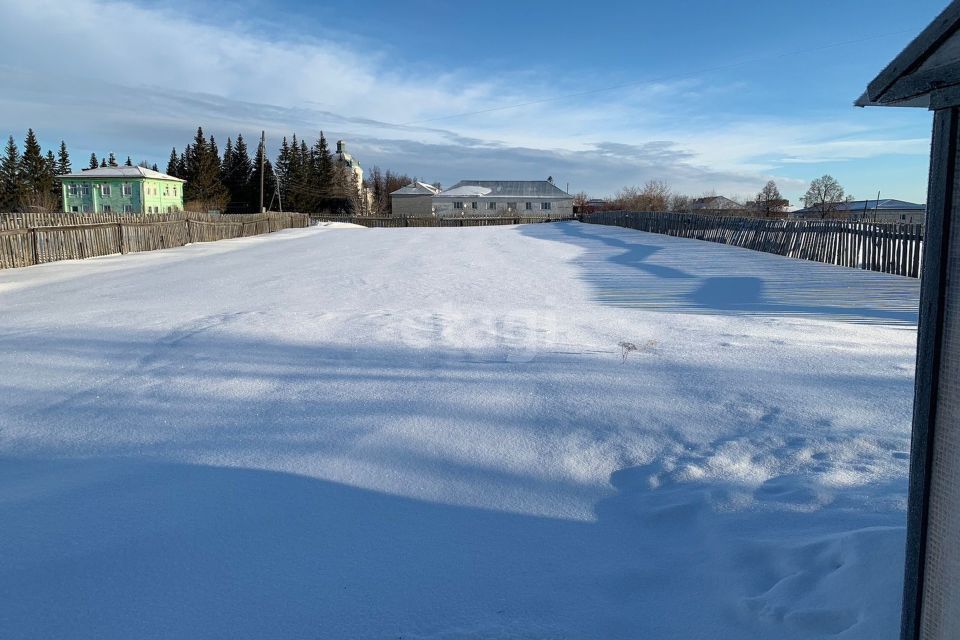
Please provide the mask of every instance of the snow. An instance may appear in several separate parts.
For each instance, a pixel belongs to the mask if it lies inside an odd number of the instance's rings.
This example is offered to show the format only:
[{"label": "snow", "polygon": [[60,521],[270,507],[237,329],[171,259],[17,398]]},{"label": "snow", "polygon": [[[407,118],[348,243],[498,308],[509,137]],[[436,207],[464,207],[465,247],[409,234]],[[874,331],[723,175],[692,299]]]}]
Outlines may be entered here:
[{"label": "snow", "polygon": [[901,581],[917,297],[916,280],[794,260],[708,243],[575,222],[517,226],[354,230],[331,225],[161,251],[0,270],[0,636],[14,638],[262,638],[897,638]]}]

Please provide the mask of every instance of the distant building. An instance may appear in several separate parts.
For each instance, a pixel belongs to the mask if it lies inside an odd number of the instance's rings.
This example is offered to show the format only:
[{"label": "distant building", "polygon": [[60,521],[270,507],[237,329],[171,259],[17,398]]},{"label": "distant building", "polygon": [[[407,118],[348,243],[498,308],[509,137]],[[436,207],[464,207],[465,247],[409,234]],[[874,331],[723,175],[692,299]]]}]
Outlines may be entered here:
[{"label": "distant building", "polygon": [[804,219],[839,218],[850,220],[891,223],[897,222],[904,223],[925,224],[926,212],[926,205],[919,204],[893,199],[853,201],[833,204],[830,211],[824,216],[823,212],[817,207],[809,207],[789,213],[791,217]]},{"label": "distant building", "polygon": [[477,181],[467,180],[459,182],[449,189],[440,192],[432,197],[433,212],[438,217],[505,216],[546,216],[556,218],[573,216],[573,197],[553,184],[551,180],[527,181]]},{"label": "distant building", "polygon": [[120,166],[116,167],[101,167],[61,176],[64,211],[79,213],[167,213],[183,210],[183,190],[184,180],[139,166]]},{"label": "distant building", "polygon": [[359,195],[364,207],[363,213],[369,210],[372,200],[371,194],[364,184],[363,179],[364,172],[358,160],[346,151],[346,143],[342,140],[338,140],[336,150],[335,160],[339,165],[344,167],[355,179]]},{"label": "distant building", "polygon": [[723,196],[708,196],[693,199],[689,205],[689,211],[698,213],[715,212],[744,210],[744,206],[730,199]]},{"label": "distant building", "polygon": [[611,207],[610,201],[600,198],[591,198],[582,204],[573,206],[574,213],[589,213],[606,210]]},{"label": "distant building", "polygon": [[391,209],[394,216],[429,217],[433,216],[432,198],[440,192],[438,188],[432,185],[421,182],[414,182],[391,193]]}]

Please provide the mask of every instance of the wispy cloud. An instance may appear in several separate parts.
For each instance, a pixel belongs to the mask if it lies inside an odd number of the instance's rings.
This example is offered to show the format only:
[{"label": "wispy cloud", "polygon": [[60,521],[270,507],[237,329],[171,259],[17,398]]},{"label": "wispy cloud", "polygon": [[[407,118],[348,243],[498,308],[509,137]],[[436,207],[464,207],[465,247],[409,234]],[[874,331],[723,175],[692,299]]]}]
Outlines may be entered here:
[{"label": "wispy cloud", "polygon": [[184,144],[195,124],[203,124],[222,138],[238,131],[251,134],[265,128],[273,141],[292,130],[313,137],[321,128],[336,136],[347,136],[365,164],[378,164],[446,183],[462,177],[544,177],[548,173],[598,195],[656,177],[694,194],[710,189],[732,193],[752,193],[769,177],[777,177],[788,189],[800,189],[801,181],[776,175],[781,166],[865,158],[888,154],[926,154],[926,140],[894,135],[887,137],[842,121],[796,122],[757,116],[703,117],[705,102],[744,87],[689,78],[625,87],[614,93],[570,96],[524,69],[494,78],[467,68],[426,74],[394,66],[384,52],[353,46],[350,38],[300,36],[295,39],[266,38],[254,25],[238,21],[210,24],[195,20],[189,11],[121,1],[77,0],[70,2],[0,0],[0,34],[8,51],[18,51],[17,61],[0,66],[5,91],[0,96],[0,120],[15,130],[31,126],[46,134],[66,137],[74,148],[108,150],[162,159],[171,144]]}]

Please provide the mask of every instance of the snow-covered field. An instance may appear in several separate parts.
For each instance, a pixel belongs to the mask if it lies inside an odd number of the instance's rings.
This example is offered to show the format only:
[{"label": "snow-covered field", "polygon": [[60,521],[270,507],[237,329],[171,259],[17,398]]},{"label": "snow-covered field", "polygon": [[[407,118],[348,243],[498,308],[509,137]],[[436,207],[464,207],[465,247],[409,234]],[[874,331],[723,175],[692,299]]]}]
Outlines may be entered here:
[{"label": "snow-covered field", "polygon": [[912,280],[609,227],[562,223],[516,227],[395,229],[315,228],[169,250],[0,271],[0,638],[710,638],[897,638],[917,296]]}]

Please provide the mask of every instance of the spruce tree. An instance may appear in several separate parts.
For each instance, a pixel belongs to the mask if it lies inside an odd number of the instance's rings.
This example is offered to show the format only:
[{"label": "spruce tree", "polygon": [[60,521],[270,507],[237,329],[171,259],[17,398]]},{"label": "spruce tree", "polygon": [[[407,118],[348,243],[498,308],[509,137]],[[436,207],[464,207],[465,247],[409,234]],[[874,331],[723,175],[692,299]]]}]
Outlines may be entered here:
[{"label": "spruce tree", "polygon": [[110,152],[108,157],[107,164],[108,166],[113,167],[117,167],[118,165],[114,152]]},{"label": "spruce tree", "polygon": [[69,155],[67,147],[64,141],[61,141],[58,156],[57,175],[66,175],[71,173],[72,169]]},{"label": "spruce tree", "polygon": [[217,144],[215,141],[214,136],[210,135],[208,150],[209,154],[208,161],[211,165],[211,171],[215,171],[218,179],[220,179],[221,173],[221,164],[222,164]]},{"label": "spruce tree", "polygon": [[40,146],[32,129],[28,129],[28,132],[24,142],[24,149],[21,159],[21,173],[29,189],[34,192],[44,179],[46,172],[46,162]]},{"label": "spruce tree", "polygon": [[55,207],[50,198],[53,186],[53,154],[44,155],[32,129],[29,129],[24,142],[24,150],[20,160],[20,168],[21,184],[23,185],[22,204],[33,210],[49,210]]},{"label": "spruce tree", "polygon": [[259,204],[259,183],[257,187],[256,202],[252,201],[249,189],[250,178],[254,170],[243,135],[238,133],[236,144],[232,146],[230,157],[229,168],[225,158],[224,165],[225,185],[230,192],[232,200],[245,211],[254,211]]},{"label": "spruce tree", "polygon": [[97,158],[95,153],[91,153],[91,154],[88,166],[89,169],[96,169],[99,165]]},{"label": "spruce tree", "polygon": [[234,153],[232,139],[228,136],[220,166],[221,181],[228,187],[229,177],[232,170],[233,158]]},{"label": "spruce tree", "polygon": [[133,165],[132,161],[129,155],[128,155],[126,160],[125,162],[125,166],[130,167],[134,166]]},{"label": "spruce tree", "polygon": [[107,162],[105,159],[101,159],[100,163],[100,167],[102,168],[107,167]]},{"label": "spruce tree", "polygon": [[198,127],[193,144],[187,146],[186,152],[187,170],[187,175],[183,178],[187,180],[186,188],[188,193],[193,194],[195,193],[189,184],[193,183],[197,183],[201,171],[201,167],[204,163],[208,149],[208,143],[201,127]]},{"label": "spruce tree", "polygon": [[154,162],[151,168],[152,171],[159,172],[159,169],[157,164],[155,163]]},{"label": "spruce tree", "polygon": [[289,158],[286,175],[287,189],[285,201],[290,211],[299,211],[301,208],[300,198],[301,200],[301,173],[302,159],[300,155],[300,144],[295,133],[291,137],[291,144],[289,150]]},{"label": "spruce tree", "polygon": [[316,157],[316,180],[321,196],[320,202],[318,204],[318,210],[324,210],[328,208],[328,201],[332,192],[332,186],[334,162],[322,129],[319,138],[315,146],[314,153]]},{"label": "spruce tree", "polygon": [[222,210],[229,200],[229,194],[221,182],[219,172],[219,158],[215,152],[216,148],[215,143],[207,143],[202,128],[198,127],[193,145],[188,146],[188,153],[186,159],[187,169],[186,184],[184,188],[185,200],[194,202],[196,206],[202,210]]},{"label": "spruce tree", "polygon": [[56,158],[52,150],[48,150],[46,157],[46,180],[48,187],[49,206],[50,210],[59,211],[63,211],[62,190],[59,181],[57,180],[58,172],[58,166]]},{"label": "spruce tree", "polygon": [[185,152],[181,152],[177,164],[177,172],[176,177],[184,180],[186,173],[186,159]]},{"label": "spruce tree", "polygon": [[20,174],[20,154],[13,136],[9,136],[4,155],[0,163],[0,212],[12,212],[18,210],[23,189]]},{"label": "spruce tree", "polygon": [[179,177],[179,159],[175,147],[173,147],[168,162],[166,170],[166,174],[175,177]]},{"label": "spruce tree", "polygon": [[279,191],[284,203],[287,203],[289,196],[289,188],[290,150],[290,146],[286,137],[284,135],[280,148],[276,163],[275,171],[276,177],[279,187]]}]

